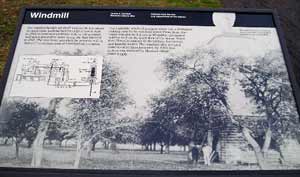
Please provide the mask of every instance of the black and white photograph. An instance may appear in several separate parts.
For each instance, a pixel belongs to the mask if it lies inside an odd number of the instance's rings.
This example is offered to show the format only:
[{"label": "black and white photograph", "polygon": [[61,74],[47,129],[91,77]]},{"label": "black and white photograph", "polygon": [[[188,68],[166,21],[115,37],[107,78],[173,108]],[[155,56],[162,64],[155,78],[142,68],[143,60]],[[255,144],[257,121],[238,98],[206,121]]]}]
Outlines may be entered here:
[{"label": "black and white photograph", "polygon": [[[276,28],[272,27],[240,27],[234,25],[237,17],[237,13],[213,12],[212,17],[213,26],[123,25],[68,25],[64,24],[56,25],[23,25],[0,108],[0,167],[80,169],[115,170],[191,170],[195,171],[208,170],[285,170],[300,168],[300,131],[299,116],[295,99]],[[70,44],[47,41],[31,42],[28,38],[36,39],[46,28],[53,31],[64,30],[88,30],[95,39],[87,44]],[[58,58],[59,66],[50,63]],[[84,63],[86,58],[93,58],[93,61]],[[102,34],[96,37],[95,32]],[[155,14],[157,18],[164,16]],[[78,58],[74,64],[70,62]]]}]

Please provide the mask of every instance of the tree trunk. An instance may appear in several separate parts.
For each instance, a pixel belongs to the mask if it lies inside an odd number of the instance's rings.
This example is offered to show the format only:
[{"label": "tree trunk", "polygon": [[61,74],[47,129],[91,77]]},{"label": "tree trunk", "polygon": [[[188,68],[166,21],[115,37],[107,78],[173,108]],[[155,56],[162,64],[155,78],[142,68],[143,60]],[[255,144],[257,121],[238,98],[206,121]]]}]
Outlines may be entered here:
[{"label": "tree trunk", "polygon": [[91,141],[84,143],[85,147],[84,147],[86,150],[86,158],[89,158],[87,159],[91,158],[91,155],[93,147],[93,142]]},{"label": "tree trunk", "polygon": [[156,142],[154,142],[154,145],[153,150],[156,151]]},{"label": "tree trunk", "polygon": [[46,121],[41,122],[40,126],[39,127],[37,135],[33,143],[33,155],[31,163],[32,168],[33,167],[38,167],[41,165],[43,148],[44,142],[49,125],[49,122],[45,122],[52,120],[55,115],[55,112],[56,106],[59,101],[59,99],[55,98],[49,102],[48,113],[46,117]]},{"label": "tree trunk", "polygon": [[183,145],[183,151],[186,152],[186,145]]},{"label": "tree trunk", "polygon": [[281,150],[279,146],[279,148],[278,151],[280,155],[279,163],[281,164],[281,165],[285,163],[285,159]]},{"label": "tree trunk", "polygon": [[9,138],[5,138],[4,143],[4,145],[7,145]]},{"label": "tree trunk", "polygon": [[193,148],[189,145],[191,144],[188,145],[187,157],[187,161],[190,162],[192,161],[191,154],[190,156],[191,152],[191,148]]},{"label": "tree trunk", "polygon": [[102,144],[104,149],[106,149],[106,142],[105,140]]},{"label": "tree trunk", "polygon": [[105,141],[104,142],[104,149],[109,149],[109,142]]},{"label": "tree trunk", "polygon": [[166,153],[169,154],[170,152],[170,145],[168,143],[166,146]]},{"label": "tree trunk", "polygon": [[161,145],[160,154],[163,154],[163,145],[161,143],[160,147]]},{"label": "tree trunk", "polygon": [[261,149],[259,145],[253,137],[251,136],[250,131],[248,128],[244,127],[242,128],[242,132],[244,136],[247,141],[252,147],[255,153],[256,158],[260,169],[266,169],[266,163]]},{"label": "tree trunk", "polygon": [[17,161],[19,158],[19,143],[17,140],[15,143],[15,152],[16,150],[15,154]]},{"label": "tree trunk", "polygon": [[97,143],[98,142],[94,141],[92,143],[92,149],[90,150],[95,151],[95,147]]},{"label": "tree trunk", "polygon": [[270,146],[271,142],[272,134],[271,128],[269,127],[266,132],[265,134],[265,138],[262,150],[263,154],[264,156],[265,154],[268,150]]},{"label": "tree trunk", "polygon": [[39,167],[41,166],[43,150],[43,143],[46,136],[47,131],[49,126],[49,123],[47,122],[42,122],[38,130],[38,132],[36,137],[33,143],[33,155],[31,163],[32,168],[33,167]]},{"label": "tree trunk", "polygon": [[59,147],[62,147],[62,144],[63,140],[60,140],[59,143]]},{"label": "tree trunk", "polygon": [[173,136],[170,132],[168,143],[166,149],[166,150],[169,155],[170,151],[170,147],[172,143]]},{"label": "tree trunk", "polygon": [[169,139],[166,147],[166,153],[169,154],[170,153],[170,149],[172,137],[173,136],[169,135]]},{"label": "tree trunk", "polygon": [[82,140],[82,130],[80,130],[80,134],[78,136],[77,143],[76,152],[75,159],[73,167],[75,168],[79,168],[80,161],[82,152],[82,147],[83,149],[82,145],[83,147]]},{"label": "tree trunk", "polygon": [[28,141],[27,144],[27,148],[31,148],[33,142],[32,141]]},{"label": "tree trunk", "polygon": [[82,142],[81,138],[82,137],[78,138],[77,142],[77,146],[75,159],[73,167],[75,168],[79,168],[80,161],[82,152]]},{"label": "tree trunk", "polygon": [[207,135],[207,144],[211,147],[213,147],[213,135],[211,130],[208,130]]}]

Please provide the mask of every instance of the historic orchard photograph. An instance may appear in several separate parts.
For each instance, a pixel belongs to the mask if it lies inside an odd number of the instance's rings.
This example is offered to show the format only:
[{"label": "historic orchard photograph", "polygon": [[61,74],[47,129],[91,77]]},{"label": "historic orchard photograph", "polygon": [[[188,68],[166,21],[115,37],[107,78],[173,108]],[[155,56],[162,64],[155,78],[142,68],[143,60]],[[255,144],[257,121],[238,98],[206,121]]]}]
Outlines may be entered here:
[{"label": "historic orchard photograph", "polygon": [[100,98],[39,98],[9,97],[4,100],[1,107],[0,148],[0,166],[9,167],[67,168],[86,169],[143,170],[236,170],[295,169],[300,167],[300,129],[299,118],[292,90],[281,50],[269,50],[260,55],[254,53],[250,56],[237,55],[233,56],[224,54],[224,50],[213,47],[195,47],[182,53],[174,53],[161,57],[138,55],[120,58],[116,57],[108,57],[103,59]]}]

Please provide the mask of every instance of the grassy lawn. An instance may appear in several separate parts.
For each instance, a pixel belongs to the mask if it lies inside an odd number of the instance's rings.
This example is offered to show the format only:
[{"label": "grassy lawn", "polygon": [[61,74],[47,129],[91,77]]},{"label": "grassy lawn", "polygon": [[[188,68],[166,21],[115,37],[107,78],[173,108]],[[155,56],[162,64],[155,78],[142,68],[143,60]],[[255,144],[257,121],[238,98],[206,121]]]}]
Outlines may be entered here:
[{"label": "grassy lawn", "polygon": [[14,32],[18,18],[19,12],[22,7],[28,5],[80,5],[106,6],[128,6],[159,7],[221,7],[219,0],[0,0],[0,46],[0,77],[1,77],[4,64],[7,57],[9,48]]},{"label": "grassy lawn", "polygon": [[[91,153],[91,157],[89,159],[82,157],[80,164],[80,169],[100,169],[113,170],[111,169],[120,170],[192,170],[256,170],[259,168],[254,164],[249,165],[245,164],[236,164],[214,163],[210,166],[204,165],[202,157],[200,157],[199,163],[195,166],[187,161],[187,156],[186,152],[180,151],[173,151],[169,154],[160,154],[159,151],[149,151],[133,150],[119,149],[118,152],[110,150],[106,150],[101,148],[96,148],[96,151]],[[73,168],[73,164],[76,156],[76,147],[67,146],[60,147],[53,145],[46,145],[44,148],[42,166],[44,168],[64,168],[68,169]],[[20,156],[18,160],[15,159],[15,148],[11,145],[0,145],[0,167],[30,167],[32,155],[32,148],[26,148],[23,144],[20,148]],[[270,164],[269,169],[298,169],[300,165],[288,164],[282,165]]]},{"label": "grassy lawn", "polygon": [[[92,153],[90,159],[82,159],[80,165],[80,169],[104,169],[127,170],[131,169],[140,170],[211,170],[230,170],[253,169],[257,169],[257,166],[249,166],[235,165],[220,163],[215,163],[210,166],[204,165],[202,161],[196,166],[187,162],[187,157],[186,152],[172,152],[169,154],[160,154],[159,151],[155,151],[123,150],[119,150],[118,153],[111,150],[97,149]],[[47,168],[73,168],[74,159],[76,153],[74,148],[68,148],[48,147],[50,146],[44,148],[42,167]],[[6,146],[0,145],[0,166],[13,167],[30,167],[30,165],[32,154],[32,150],[24,147],[20,147],[20,156],[19,160],[15,160],[15,150],[13,146]]]}]

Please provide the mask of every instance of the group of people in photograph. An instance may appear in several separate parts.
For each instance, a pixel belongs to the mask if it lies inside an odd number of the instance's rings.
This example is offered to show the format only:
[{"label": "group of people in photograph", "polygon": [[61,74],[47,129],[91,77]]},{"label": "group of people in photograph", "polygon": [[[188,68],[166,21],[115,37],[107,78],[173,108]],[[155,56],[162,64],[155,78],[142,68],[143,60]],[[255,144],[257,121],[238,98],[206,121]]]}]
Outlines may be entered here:
[{"label": "group of people in photograph", "polygon": [[200,156],[201,152],[203,156],[203,158],[204,164],[210,166],[211,164],[211,159],[213,151],[211,146],[210,145],[206,143],[202,146],[195,145],[192,141],[190,144],[189,155],[191,158],[193,164],[196,165],[198,164],[201,154]]}]

